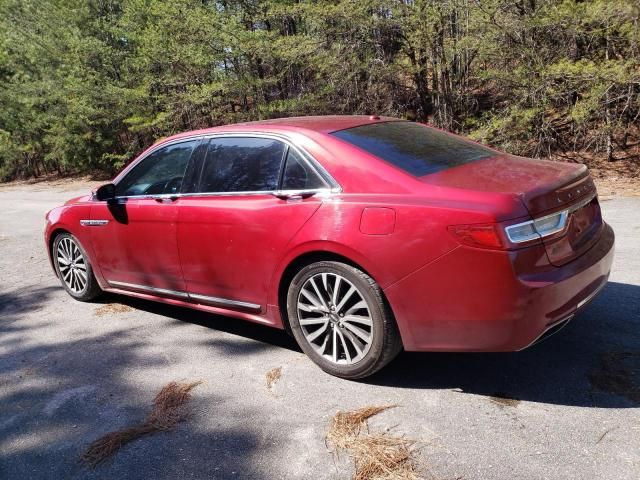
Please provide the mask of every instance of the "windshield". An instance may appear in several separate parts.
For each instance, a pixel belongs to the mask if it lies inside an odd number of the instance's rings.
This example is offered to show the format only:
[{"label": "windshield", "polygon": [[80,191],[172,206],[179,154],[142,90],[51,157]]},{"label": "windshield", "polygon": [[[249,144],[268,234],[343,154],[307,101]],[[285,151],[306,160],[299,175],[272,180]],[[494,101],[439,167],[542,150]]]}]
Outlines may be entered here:
[{"label": "windshield", "polygon": [[415,176],[422,176],[496,155],[494,151],[480,145],[420,124],[406,121],[376,123],[333,132],[332,135],[358,147],[390,163]]}]

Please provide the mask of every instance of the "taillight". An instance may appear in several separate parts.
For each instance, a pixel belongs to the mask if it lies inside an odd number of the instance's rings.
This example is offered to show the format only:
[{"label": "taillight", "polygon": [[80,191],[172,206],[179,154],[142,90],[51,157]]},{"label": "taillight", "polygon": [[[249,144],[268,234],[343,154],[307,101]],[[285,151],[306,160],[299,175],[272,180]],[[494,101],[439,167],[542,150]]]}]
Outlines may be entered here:
[{"label": "taillight", "polygon": [[459,225],[449,226],[448,229],[461,243],[475,247],[499,249],[506,249],[506,246],[499,232],[497,224],[471,224],[469,225]]},{"label": "taillight", "polygon": [[565,228],[569,214],[569,210],[564,210],[559,212],[532,220],[509,226],[504,229],[510,242],[517,244],[531,241],[549,236],[561,231]]},{"label": "taillight", "polygon": [[571,210],[567,209],[550,215],[514,224],[504,223],[470,224],[449,226],[448,230],[463,244],[475,247],[506,250],[520,248],[530,244],[539,243],[544,238],[565,230]]}]

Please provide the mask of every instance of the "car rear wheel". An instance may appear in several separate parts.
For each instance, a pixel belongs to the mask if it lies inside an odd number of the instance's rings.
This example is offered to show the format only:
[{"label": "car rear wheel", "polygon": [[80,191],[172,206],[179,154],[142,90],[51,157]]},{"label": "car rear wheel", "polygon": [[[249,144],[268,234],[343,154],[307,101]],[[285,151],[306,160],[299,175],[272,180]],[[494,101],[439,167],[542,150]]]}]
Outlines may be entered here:
[{"label": "car rear wheel", "polygon": [[401,339],[391,311],[385,302],[380,288],[372,278],[362,271],[350,265],[333,261],[324,261],[311,264],[301,269],[294,277],[289,287],[287,299],[287,311],[292,331],[299,345],[312,360],[326,372],[339,377],[351,379],[363,378],[376,372],[392,360],[402,349]]},{"label": "car rear wheel", "polygon": [[65,290],[74,298],[81,301],[89,301],[99,296],[102,292],[94,275],[86,253],[79,242],[73,235],[66,233],[62,233],[55,238],[52,249],[54,265],[57,273]]}]

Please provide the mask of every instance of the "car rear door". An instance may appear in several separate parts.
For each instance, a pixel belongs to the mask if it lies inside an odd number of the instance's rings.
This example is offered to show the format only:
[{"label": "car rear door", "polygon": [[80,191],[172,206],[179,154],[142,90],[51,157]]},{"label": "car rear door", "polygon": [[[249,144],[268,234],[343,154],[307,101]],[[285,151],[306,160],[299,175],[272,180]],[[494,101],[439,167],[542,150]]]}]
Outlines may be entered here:
[{"label": "car rear door", "polygon": [[210,138],[200,178],[191,195],[185,193],[180,202],[178,226],[178,242],[182,267],[187,289],[195,302],[235,309],[257,311],[265,309],[269,284],[277,263],[281,259],[289,241],[318,208],[323,200],[316,193],[331,190],[328,181],[321,176],[303,152],[279,139],[270,137],[233,135]]},{"label": "car rear door", "polygon": [[180,266],[177,243],[177,223],[182,185],[191,158],[202,140],[198,139],[176,142],[153,151],[134,165],[116,185],[116,199],[96,202],[92,205],[90,225],[93,245],[101,272],[111,287],[167,296],[186,297],[185,285]]}]

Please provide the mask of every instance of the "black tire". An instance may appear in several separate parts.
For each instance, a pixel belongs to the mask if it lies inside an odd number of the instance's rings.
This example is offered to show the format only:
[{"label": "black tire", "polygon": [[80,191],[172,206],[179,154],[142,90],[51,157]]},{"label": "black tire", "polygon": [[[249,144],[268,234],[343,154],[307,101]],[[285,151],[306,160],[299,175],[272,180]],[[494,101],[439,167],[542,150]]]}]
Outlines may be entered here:
[{"label": "black tire", "polygon": [[[68,233],[61,233],[55,237],[52,248],[52,255],[54,267],[63,287],[74,299],[85,302],[91,301],[101,295],[103,292],[96,279],[91,265],[86,252],[76,237]],[[75,281],[71,286],[66,280],[61,269],[67,268],[59,258],[58,252],[61,242],[66,246],[71,245],[70,242],[77,247],[82,257],[84,263],[86,276],[86,282],[81,289]],[[71,288],[73,284],[76,288]]]},{"label": "black tire", "polygon": [[[334,261],[323,261],[304,266],[294,277],[289,285],[287,297],[287,313],[292,332],[301,349],[324,371],[332,375],[347,379],[359,379],[372,375],[390,362],[402,349],[402,343],[396,323],[390,308],[384,299],[381,289],[371,277],[362,271],[350,265]],[[335,311],[338,306],[332,303],[333,289],[342,292],[349,291],[351,286],[355,287],[359,299],[366,301],[366,319],[372,324],[361,327],[370,335],[370,342],[362,342],[367,346],[355,351],[353,339],[360,340],[345,323],[351,315]],[[311,304],[305,304],[307,297],[301,291],[305,285],[313,285],[310,279],[329,282],[320,291],[322,298],[323,312],[317,311],[318,307]],[[317,309],[308,315],[316,315],[320,325],[316,331],[310,331],[314,326],[301,327],[299,311],[306,315],[305,311],[298,309],[300,300],[305,308]],[[323,344],[319,346],[313,340],[308,340],[307,336],[312,337],[315,332],[324,328],[324,332],[318,338],[328,336],[328,340],[316,340]],[[317,319],[313,316],[301,319],[306,325]],[[331,345],[331,358],[322,352]],[[335,338],[343,338],[337,347],[332,343]],[[337,362],[333,361],[336,356],[334,349],[342,356]],[[347,349],[352,354],[347,360]],[[332,290],[331,286],[331,278],[335,282]],[[325,309],[325,305],[330,305],[330,310]],[[343,277],[339,282],[336,276]],[[325,278],[320,274],[329,274]],[[323,318],[332,318],[327,322]],[[319,301],[317,293],[314,298]],[[363,356],[356,361],[359,354]],[[357,299],[353,302],[361,304]],[[337,303],[335,295],[333,301]],[[355,323],[350,323],[351,328]]]}]

